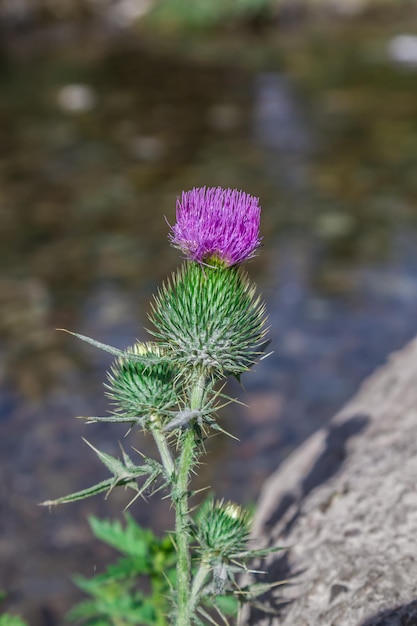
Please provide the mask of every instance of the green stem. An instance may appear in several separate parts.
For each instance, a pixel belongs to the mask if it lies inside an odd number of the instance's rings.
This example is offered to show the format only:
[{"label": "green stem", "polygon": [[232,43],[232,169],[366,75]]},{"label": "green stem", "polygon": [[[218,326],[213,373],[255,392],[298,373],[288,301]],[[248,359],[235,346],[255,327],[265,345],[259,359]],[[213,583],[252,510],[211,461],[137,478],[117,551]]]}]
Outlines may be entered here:
[{"label": "green stem", "polygon": [[[176,626],[191,626],[192,608],[190,602],[191,561],[189,539],[189,509],[188,505],[189,485],[189,476],[194,461],[195,435],[191,427],[184,432],[181,442],[182,448],[178,463],[176,486],[176,496],[174,500],[176,511],[175,533],[177,546],[177,613]],[[201,408],[205,392],[206,378],[201,374],[195,381],[190,390],[190,410],[197,410]]]},{"label": "green stem", "polygon": [[210,572],[211,567],[209,563],[202,561],[200,564],[199,568],[194,577],[191,591],[190,600],[190,609],[192,613],[197,606],[199,602],[200,596],[201,591]]},{"label": "green stem", "polygon": [[174,464],[171,453],[168,446],[166,439],[164,435],[161,431],[159,425],[157,425],[152,427],[152,433],[160,455],[162,463],[166,473],[168,479],[171,480],[174,474],[175,469]]},{"label": "green stem", "polygon": [[177,478],[176,522],[175,527],[175,532],[177,547],[177,617],[176,626],[190,626],[191,622],[191,616],[189,603],[190,587],[190,575],[191,565],[189,549],[189,525],[188,492],[189,471],[193,460],[193,452],[195,444],[193,431],[191,429],[186,431],[182,440],[182,451],[180,457]]},{"label": "green stem", "polygon": [[192,411],[201,409],[206,388],[206,376],[203,374],[199,374],[196,378],[194,383],[191,389],[190,398],[190,408]]}]

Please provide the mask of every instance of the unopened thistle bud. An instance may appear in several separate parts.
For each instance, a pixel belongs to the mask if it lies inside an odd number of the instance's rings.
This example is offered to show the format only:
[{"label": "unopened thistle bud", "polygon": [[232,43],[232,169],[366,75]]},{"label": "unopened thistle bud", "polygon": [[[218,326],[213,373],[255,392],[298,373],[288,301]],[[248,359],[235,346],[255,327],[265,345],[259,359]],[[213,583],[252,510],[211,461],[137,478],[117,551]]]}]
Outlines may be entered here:
[{"label": "unopened thistle bud", "polygon": [[185,263],[162,287],[153,303],[150,318],[156,328],[153,333],[163,348],[171,353],[173,360],[185,369],[197,368],[209,376],[219,377],[230,374],[238,376],[245,371],[259,358],[265,344],[266,326],[265,308],[248,277],[240,268],[221,266],[207,268],[194,263]]},{"label": "unopened thistle bud", "polygon": [[138,356],[142,355],[160,357],[160,362],[144,364],[137,360],[121,357],[116,360],[108,374],[108,382],[106,386],[109,391],[108,396],[115,402],[117,414],[124,417],[131,417],[143,422],[172,409],[177,404],[177,396],[175,384],[175,375],[172,365],[166,358],[162,350],[155,343],[136,343],[128,352]]},{"label": "unopened thistle bud", "polygon": [[196,519],[196,537],[199,543],[201,554],[214,560],[221,559],[226,559],[246,549],[250,531],[249,524],[249,514],[238,505],[234,503],[221,501],[216,502],[210,501],[201,507]]}]

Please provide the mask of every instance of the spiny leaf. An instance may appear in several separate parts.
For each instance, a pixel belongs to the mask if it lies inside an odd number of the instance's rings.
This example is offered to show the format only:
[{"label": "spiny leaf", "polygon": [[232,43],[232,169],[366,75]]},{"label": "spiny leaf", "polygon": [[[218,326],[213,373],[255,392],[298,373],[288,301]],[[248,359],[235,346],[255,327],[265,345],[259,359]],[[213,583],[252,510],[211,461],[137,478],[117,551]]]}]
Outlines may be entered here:
[{"label": "spiny leaf", "polygon": [[[89,441],[84,438],[82,438],[85,443],[96,453],[99,458],[103,463],[115,477],[124,477],[126,474],[126,467],[123,462],[115,458],[110,455],[100,451],[93,446]],[[144,465],[141,472],[138,466],[139,474],[144,473],[142,474],[148,473],[148,469]]]},{"label": "spiny leaf", "polygon": [[[149,476],[145,482],[135,495],[131,501],[127,504],[124,510],[127,510],[138,498],[142,496],[145,491],[155,482],[161,472],[157,471],[149,475]],[[164,487],[166,485],[161,485],[158,490],[154,490],[157,491]]]},{"label": "spiny leaf", "polygon": [[272,589],[279,586],[286,584],[289,580],[283,580],[270,583],[255,583],[239,590],[234,592],[240,597],[238,598],[242,601],[250,602],[255,598],[268,592]]},{"label": "spiny leaf", "polygon": [[254,550],[249,550],[238,553],[232,554],[230,558],[238,559],[242,558],[244,559],[248,558],[261,557],[280,551],[287,549],[283,547],[276,547],[274,548],[269,548]]},{"label": "spiny leaf", "polygon": [[87,488],[62,497],[55,500],[48,500],[40,503],[40,506],[55,506],[59,504],[68,503],[95,495],[101,492],[112,490],[116,485],[133,486],[132,478],[126,478],[125,480],[121,480],[115,484],[114,478],[110,478],[106,480]]},{"label": "spiny leaf", "polygon": [[[101,456],[105,453],[100,453],[99,456],[107,466],[112,465],[115,470],[114,476],[93,486],[54,500],[49,500],[39,504],[42,506],[52,506],[71,502],[92,496],[104,491],[111,492],[115,487],[124,486],[134,489],[140,495],[155,481],[162,472],[162,467],[155,460],[148,459],[148,465],[138,466],[134,466],[131,462],[131,467],[125,466],[119,461],[105,454],[106,463]],[[139,477],[150,474],[144,485],[140,489],[136,482]],[[94,447],[88,444],[98,453]],[[111,462],[107,461],[111,458]]]},{"label": "spiny leaf", "polygon": [[68,329],[59,328],[55,330],[64,332],[73,336],[97,348],[102,350],[115,356],[121,357],[128,360],[137,361],[144,363],[159,363],[161,360],[161,358],[157,358],[146,355],[139,355],[129,351],[119,349],[109,345],[103,343],[84,335],[67,330]]},{"label": "spiny leaf", "polygon": [[[125,451],[121,445],[120,446],[122,455],[125,466],[129,469],[134,469],[137,467],[136,466],[133,462],[129,456]],[[159,465],[156,461],[154,462],[156,465],[153,465],[152,460],[148,459],[149,464],[154,466],[153,467],[155,468],[157,464],[159,467]]]},{"label": "spiny leaf", "polygon": [[77,419],[81,419],[86,420],[85,424],[99,423],[97,422],[118,423],[140,423],[143,419],[140,417],[133,417],[115,414],[111,416],[102,417],[98,416],[78,416]]}]

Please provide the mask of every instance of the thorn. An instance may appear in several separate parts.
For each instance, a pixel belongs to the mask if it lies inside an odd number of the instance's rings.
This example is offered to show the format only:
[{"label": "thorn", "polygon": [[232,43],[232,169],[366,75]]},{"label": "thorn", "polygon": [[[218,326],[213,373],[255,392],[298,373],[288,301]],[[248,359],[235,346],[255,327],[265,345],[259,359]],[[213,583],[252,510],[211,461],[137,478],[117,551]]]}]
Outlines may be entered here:
[{"label": "thorn", "polygon": [[129,502],[125,507],[124,506],[123,512],[128,510],[127,509],[140,497],[142,497],[145,503],[146,502],[147,502],[146,498],[142,492],[141,494],[140,490]]},{"label": "thorn", "polygon": [[146,455],[137,449],[133,446],[132,445],[132,449],[137,453],[144,459],[147,459]]}]

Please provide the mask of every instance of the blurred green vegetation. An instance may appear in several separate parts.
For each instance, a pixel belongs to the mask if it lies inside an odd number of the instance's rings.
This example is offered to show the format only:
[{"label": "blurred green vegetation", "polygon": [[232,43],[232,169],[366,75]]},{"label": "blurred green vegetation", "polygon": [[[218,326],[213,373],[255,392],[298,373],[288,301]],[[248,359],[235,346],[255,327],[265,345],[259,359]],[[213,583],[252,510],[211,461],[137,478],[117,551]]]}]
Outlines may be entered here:
[{"label": "blurred green vegetation", "polygon": [[191,27],[208,28],[240,21],[262,18],[266,19],[272,17],[276,3],[272,0],[195,0],[191,2],[187,0],[170,0],[155,3],[148,16],[152,24],[173,29],[183,27]]},{"label": "blurred green vegetation", "polygon": [[116,28],[135,25],[156,28],[163,32],[219,29],[249,24],[256,25],[265,25],[289,21],[296,25],[306,19],[326,17],[348,19],[369,15],[377,19],[382,15],[411,11],[415,14],[415,0],[221,0],[100,0],[39,0],[15,3],[11,0],[0,4],[0,24],[4,20],[6,24],[17,26],[23,24],[42,25],[69,20],[83,24],[93,19]]},{"label": "blurred green vegetation", "polygon": [[[72,621],[90,626],[117,626],[140,625],[167,626],[167,614],[171,611],[170,600],[170,591],[175,579],[176,553],[171,539],[168,535],[161,539],[157,538],[150,529],[145,529],[136,523],[130,515],[126,515],[124,525],[117,521],[113,522],[90,517],[90,523],[94,536],[117,550],[123,555],[115,562],[110,564],[105,572],[89,579],[79,576],[75,577],[74,582],[90,597],[71,609],[68,618]],[[148,592],[143,591],[145,578],[147,582]]]},{"label": "blurred green vegetation", "polygon": [[26,622],[19,617],[19,616],[7,614],[2,614],[4,615],[0,615],[0,626],[27,626]]},{"label": "blurred green vegetation", "polygon": [[[0,626],[27,626],[27,623],[18,615],[13,614],[5,612],[0,614]],[[0,589],[0,604],[4,602],[7,598],[7,594]]]}]

